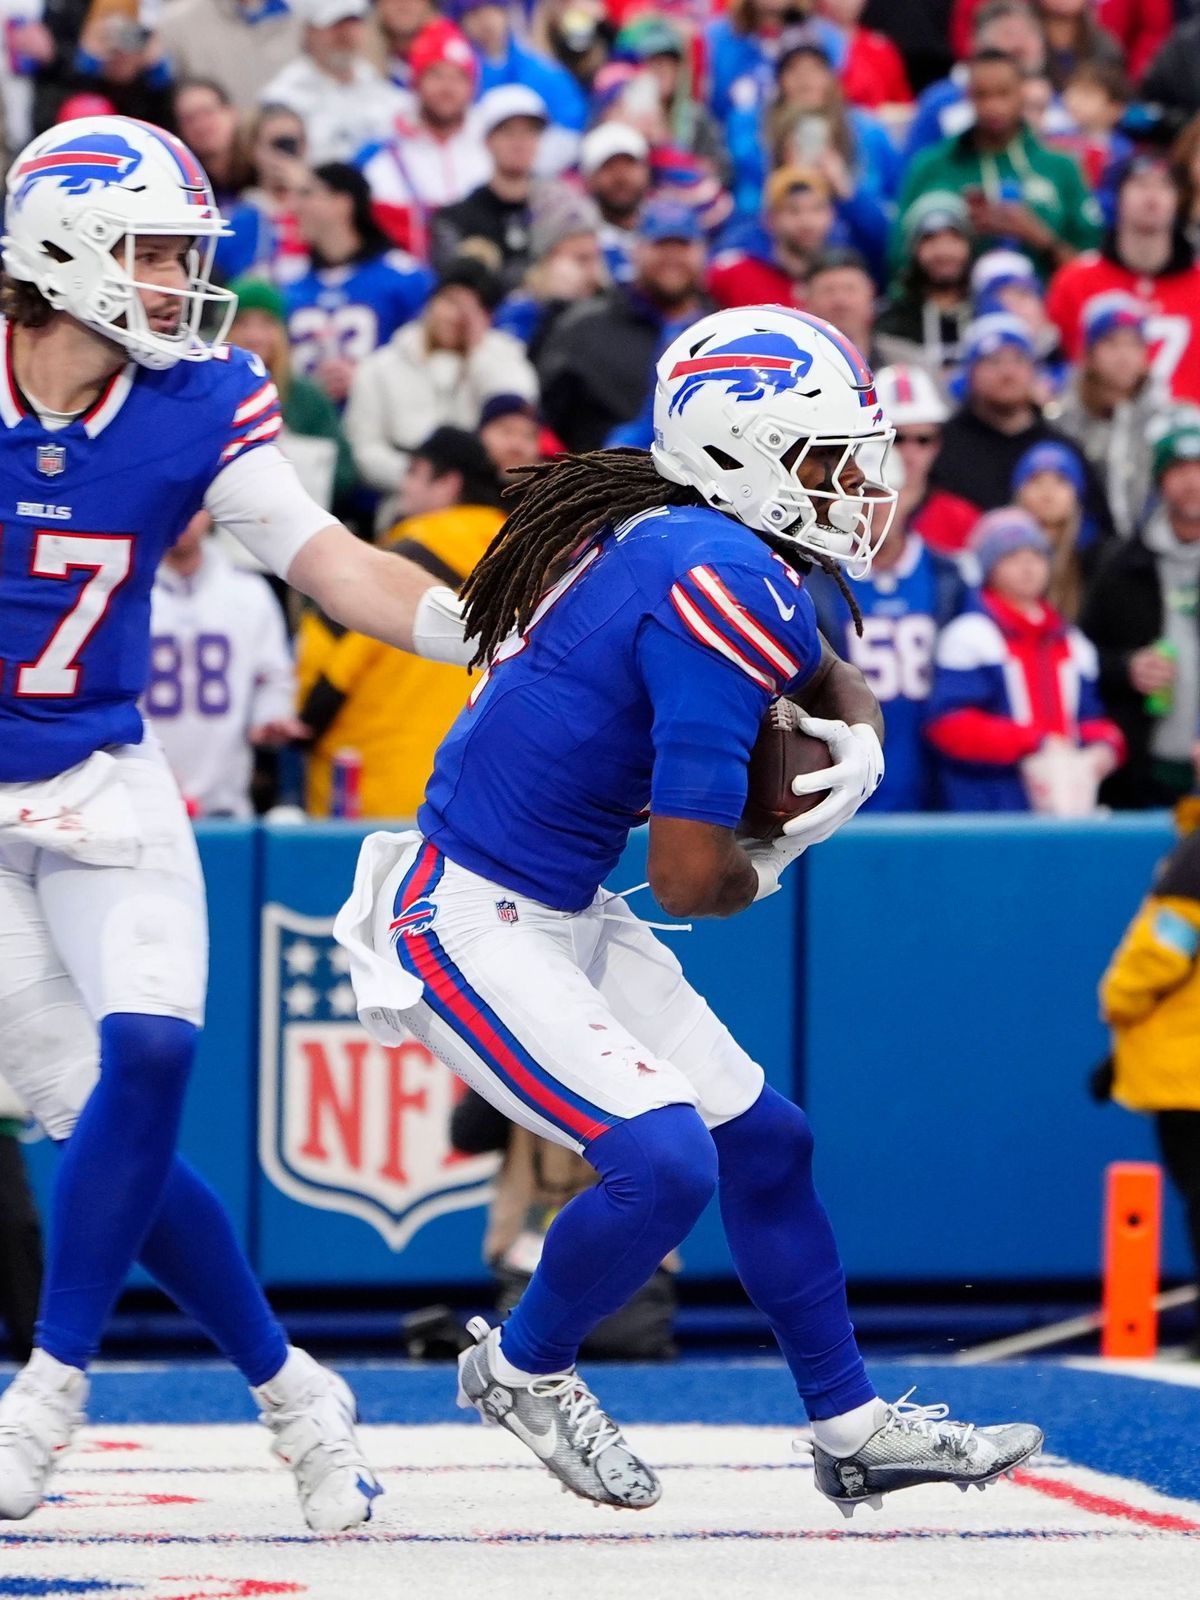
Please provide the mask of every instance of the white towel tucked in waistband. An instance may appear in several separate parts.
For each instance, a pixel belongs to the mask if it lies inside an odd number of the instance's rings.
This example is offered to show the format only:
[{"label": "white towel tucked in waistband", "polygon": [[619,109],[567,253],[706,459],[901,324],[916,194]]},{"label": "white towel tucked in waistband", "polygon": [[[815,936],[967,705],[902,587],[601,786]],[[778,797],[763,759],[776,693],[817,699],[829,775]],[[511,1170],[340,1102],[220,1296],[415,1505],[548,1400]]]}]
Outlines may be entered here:
[{"label": "white towel tucked in waistband", "polygon": [[402,1013],[420,1000],[424,989],[419,979],[403,969],[393,952],[383,956],[375,950],[373,935],[376,907],[386,880],[400,868],[409,866],[423,843],[421,835],[412,829],[402,833],[375,832],[367,836],[361,845],[352,891],[335,918],[332,936],[348,952],[351,982],[355,993],[359,1023],[381,1044],[399,1044],[411,1037],[405,1027]]},{"label": "white towel tucked in waistband", "polygon": [[24,844],[47,850],[90,866],[133,866],[138,862],[142,846],[133,807],[120,773],[120,764],[106,751],[97,751],[78,765],[55,777],[37,782],[0,784],[0,845]]}]

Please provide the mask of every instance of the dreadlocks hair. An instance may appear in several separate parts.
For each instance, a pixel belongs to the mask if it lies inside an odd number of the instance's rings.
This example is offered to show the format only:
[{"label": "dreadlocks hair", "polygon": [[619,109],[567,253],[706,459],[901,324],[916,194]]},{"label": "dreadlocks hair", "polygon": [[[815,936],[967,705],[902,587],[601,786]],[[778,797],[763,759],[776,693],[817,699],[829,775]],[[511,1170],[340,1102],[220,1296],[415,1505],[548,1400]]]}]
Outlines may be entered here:
[{"label": "dreadlocks hair", "polygon": [[[503,492],[515,505],[461,591],[466,607],[466,635],[479,641],[471,666],[485,666],[508,633],[525,630],[542,596],[602,528],[663,505],[706,505],[695,488],[673,484],[659,475],[648,452],[628,447],[563,456],[515,470],[517,480]],[[860,609],[833,559],[810,552],[801,561],[794,544],[766,535],[766,543],[802,574],[815,562],[835,579],[850,609],[859,633],[863,630]]]},{"label": "dreadlocks hair", "polygon": [[517,470],[516,481],[504,491],[515,503],[501,529],[464,585],[467,636],[480,639],[472,665],[486,665],[501,641],[514,629],[525,629],[543,594],[601,528],[662,505],[701,505],[705,503],[696,490],[668,482],[658,474],[647,451],[622,448],[558,457]]}]

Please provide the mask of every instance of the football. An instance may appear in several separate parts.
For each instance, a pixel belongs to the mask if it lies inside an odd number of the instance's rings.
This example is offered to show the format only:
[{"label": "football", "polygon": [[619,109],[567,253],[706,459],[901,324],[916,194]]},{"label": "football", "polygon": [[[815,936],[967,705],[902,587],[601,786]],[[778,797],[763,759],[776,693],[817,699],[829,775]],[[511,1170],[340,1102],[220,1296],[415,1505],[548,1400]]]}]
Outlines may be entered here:
[{"label": "football", "polygon": [[786,822],[813,809],[829,791],[798,795],[792,792],[792,779],[827,768],[834,763],[827,743],[802,731],[798,725],[803,712],[792,700],[776,699],[769,707],[752,750],[749,764],[747,801],[738,830],[739,836],[766,841],[780,836]]}]

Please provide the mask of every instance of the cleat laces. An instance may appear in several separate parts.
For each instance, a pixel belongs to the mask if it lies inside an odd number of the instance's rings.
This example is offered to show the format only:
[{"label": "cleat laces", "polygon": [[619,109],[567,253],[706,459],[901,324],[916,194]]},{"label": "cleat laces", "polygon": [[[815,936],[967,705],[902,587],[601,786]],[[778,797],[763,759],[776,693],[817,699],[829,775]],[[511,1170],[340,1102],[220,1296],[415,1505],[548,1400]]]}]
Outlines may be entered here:
[{"label": "cleat laces", "polygon": [[944,1403],[921,1405],[909,1402],[909,1396],[916,1391],[914,1386],[895,1402],[888,1405],[888,1414],[881,1433],[898,1432],[927,1438],[937,1448],[958,1456],[966,1457],[969,1453],[969,1443],[975,1431],[975,1424],[949,1421],[949,1406]]},{"label": "cleat laces", "polygon": [[623,1444],[623,1435],[601,1408],[596,1398],[575,1372],[537,1377],[528,1386],[528,1393],[535,1397],[553,1400],[564,1418],[572,1444],[585,1453],[588,1464],[594,1464],[600,1454],[614,1444]]}]

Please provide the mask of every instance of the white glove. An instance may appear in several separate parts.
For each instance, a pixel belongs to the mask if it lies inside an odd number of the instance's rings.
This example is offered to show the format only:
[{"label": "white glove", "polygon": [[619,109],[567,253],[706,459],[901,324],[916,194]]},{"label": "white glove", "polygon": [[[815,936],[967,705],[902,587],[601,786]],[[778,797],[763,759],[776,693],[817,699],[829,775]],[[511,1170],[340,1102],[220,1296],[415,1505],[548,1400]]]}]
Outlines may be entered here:
[{"label": "white glove", "polygon": [[758,877],[758,889],[752,903],[756,903],[774,893],[780,888],[779,880],[784,870],[807,849],[807,841],[795,841],[785,837],[769,841],[743,841],[742,846]]},{"label": "white glove", "polygon": [[475,653],[475,645],[464,639],[464,605],[459,596],[447,586],[437,585],[425,590],[418,599],[412,624],[413,653],[427,659],[463,666],[469,665]]},{"label": "white glove", "polygon": [[810,811],[787,822],[783,829],[786,841],[804,847],[824,841],[856,812],[882,781],[884,770],[883,752],[874,729],[868,724],[847,725],[844,721],[814,718],[806,715],[799,718],[798,725],[802,731],[828,743],[835,764],[826,769],[797,777],[792,784],[794,794],[805,794],[830,790],[829,794]]}]

